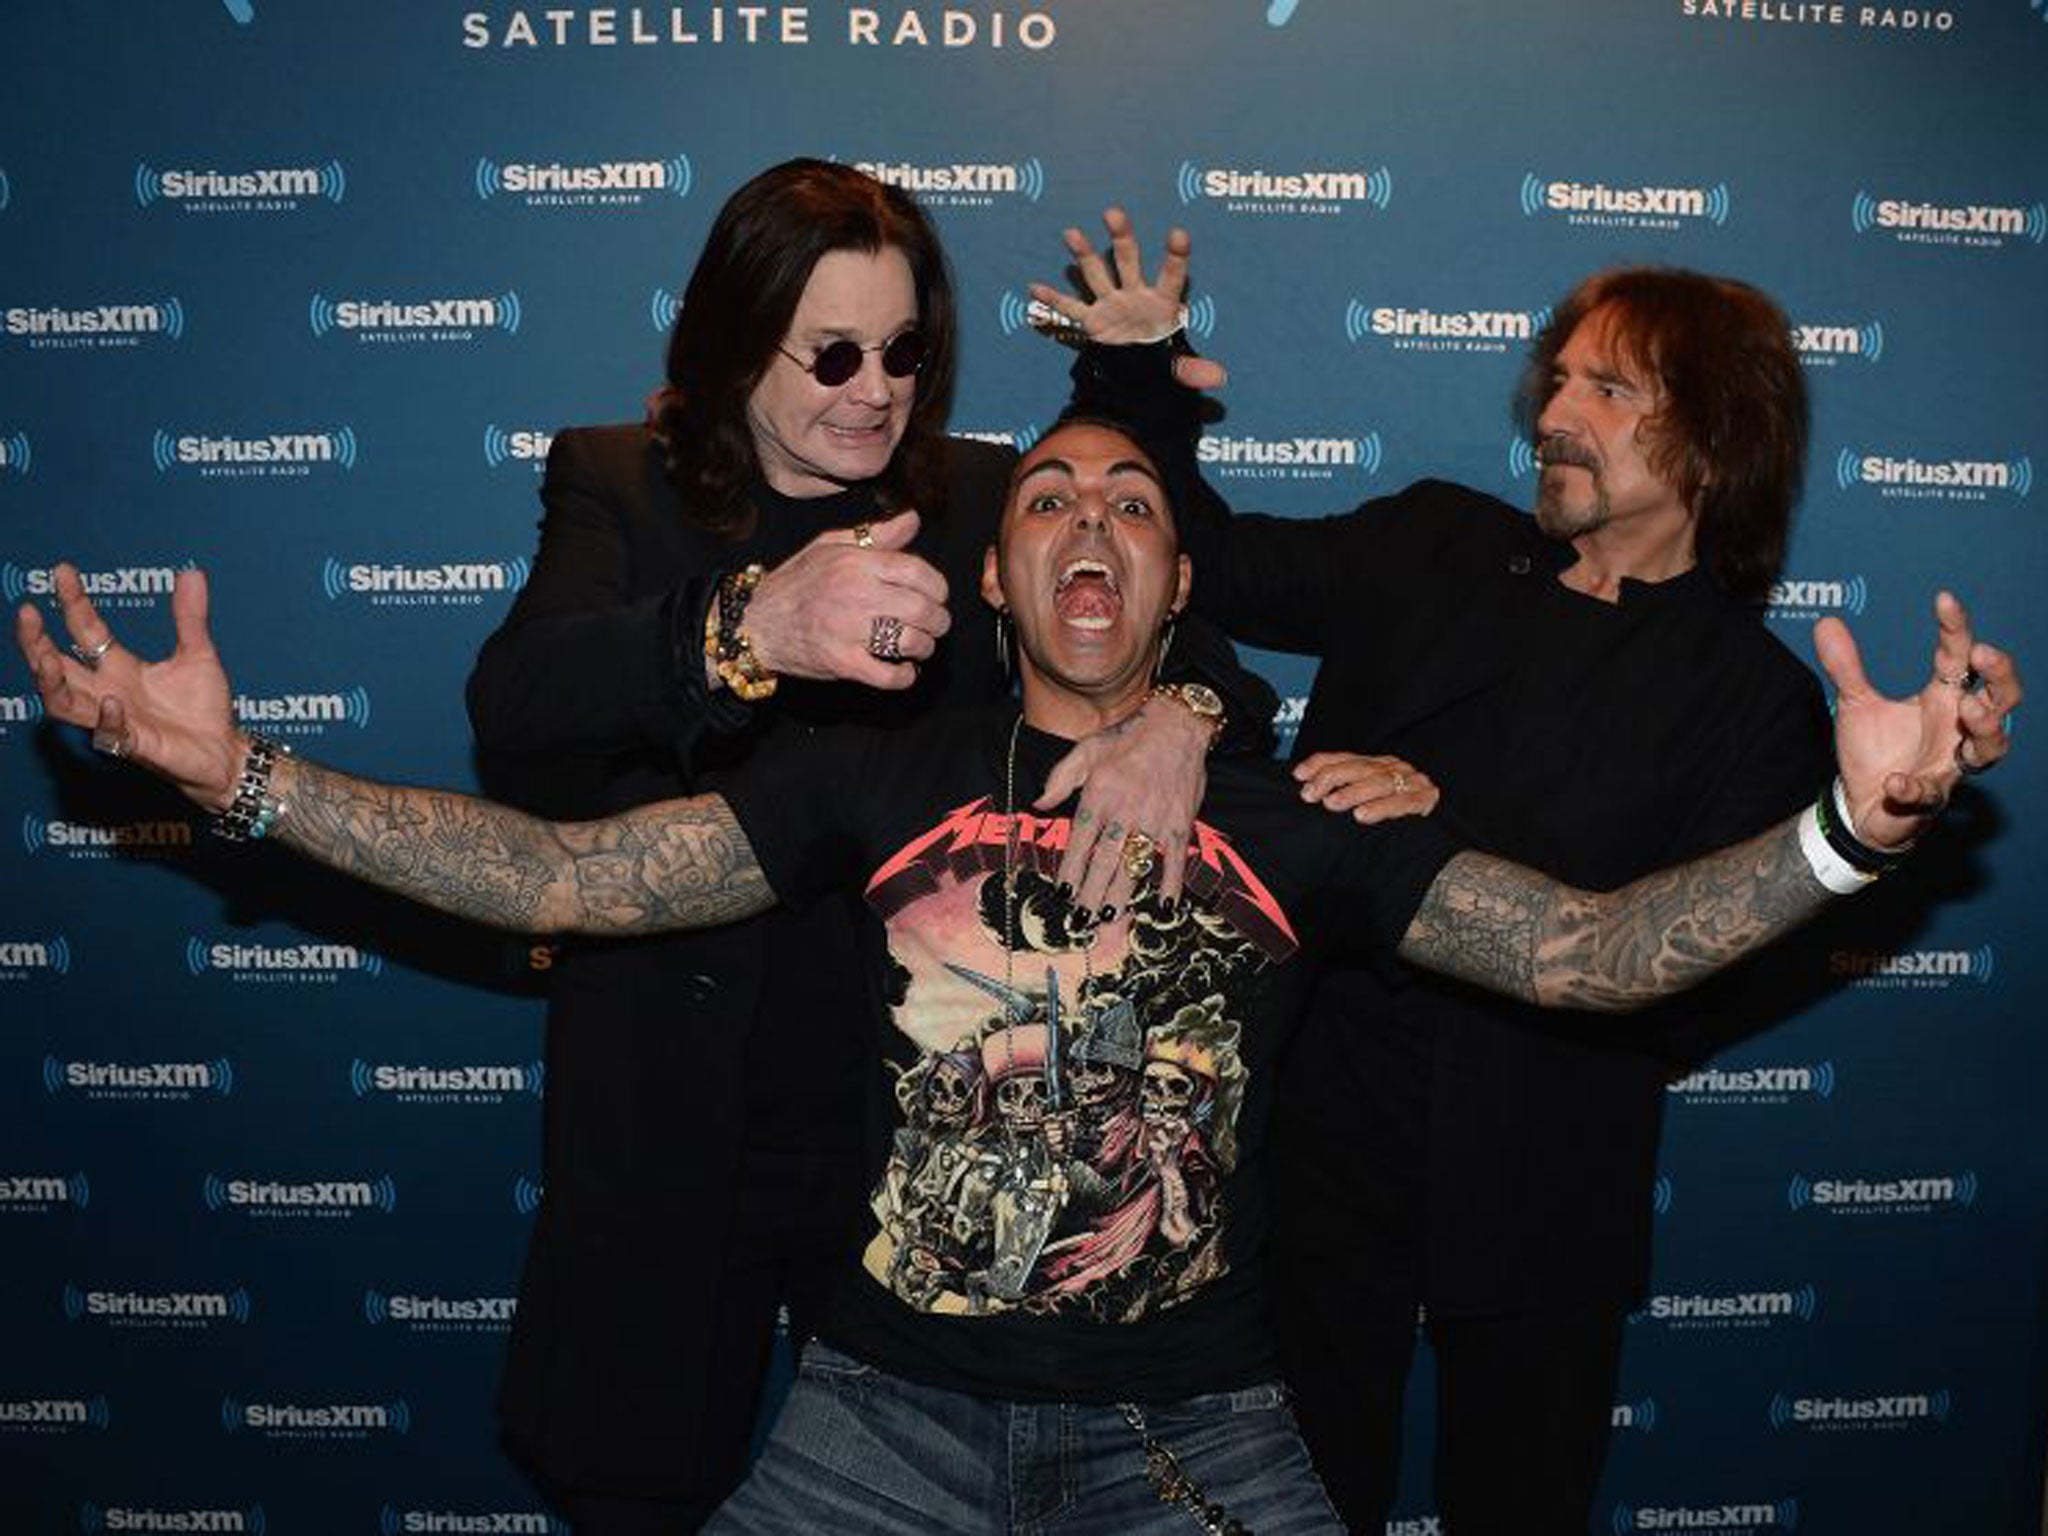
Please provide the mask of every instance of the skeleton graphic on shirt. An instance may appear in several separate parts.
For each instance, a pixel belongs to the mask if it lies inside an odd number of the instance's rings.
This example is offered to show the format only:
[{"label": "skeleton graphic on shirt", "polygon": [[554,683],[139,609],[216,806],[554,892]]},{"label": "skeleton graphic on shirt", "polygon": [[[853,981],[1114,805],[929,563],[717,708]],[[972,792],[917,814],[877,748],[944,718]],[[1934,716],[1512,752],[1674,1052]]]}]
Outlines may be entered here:
[{"label": "skeleton graphic on shirt", "polygon": [[[1179,1300],[1224,1271],[1222,1183],[1234,1167],[1245,1078],[1238,1022],[1229,1001],[1275,952],[1201,900],[1185,900],[1171,914],[1151,898],[1136,901],[1122,921],[1084,933],[1032,860],[1007,890],[1001,866],[959,856],[978,841],[960,832],[966,808],[950,817],[951,846],[929,837],[911,849],[924,855],[917,889],[886,912],[892,954],[906,978],[894,1020],[921,1049],[896,1078],[898,1129],[871,1203],[879,1226],[865,1253],[867,1271],[908,1304],[933,1312],[984,1314],[1019,1308],[1128,1320]],[[1291,950],[1285,917],[1246,870],[1239,884],[1257,895]],[[1065,824],[1018,818],[1057,850]],[[902,854],[882,874],[907,866]]]}]

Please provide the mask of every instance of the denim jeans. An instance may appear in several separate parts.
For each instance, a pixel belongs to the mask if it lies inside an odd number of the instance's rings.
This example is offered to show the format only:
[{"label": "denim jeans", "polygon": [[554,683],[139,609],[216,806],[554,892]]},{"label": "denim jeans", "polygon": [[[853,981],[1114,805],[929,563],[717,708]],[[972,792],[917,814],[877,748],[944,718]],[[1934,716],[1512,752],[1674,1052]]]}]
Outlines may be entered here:
[{"label": "denim jeans", "polygon": [[[904,1381],[812,1341],[805,1347],[794,1388],[750,1477],[705,1527],[706,1536],[866,1536],[870,1533],[961,1536],[1192,1536],[1201,1528],[1185,1507],[1162,1504],[1149,1481],[1141,1438],[1116,1406],[1013,1402],[976,1397]],[[1258,1536],[1342,1536],[1342,1528],[1310,1465],[1283,1389],[1276,1384],[1141,1407],[1147,1428],[1175,1457],[1206,1498]]]}]

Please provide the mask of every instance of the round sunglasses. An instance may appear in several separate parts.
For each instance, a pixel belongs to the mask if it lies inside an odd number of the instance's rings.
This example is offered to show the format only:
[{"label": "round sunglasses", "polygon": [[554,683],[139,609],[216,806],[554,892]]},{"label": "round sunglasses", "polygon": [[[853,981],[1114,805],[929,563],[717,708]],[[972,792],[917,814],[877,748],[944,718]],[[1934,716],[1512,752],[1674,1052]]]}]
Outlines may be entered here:
[{"label": "round sunglasses", "polygon": [[921,369],[926,359],[926,341],[915,329],[902,331],[882,344],[865,347],[850,339],[834,340],[818,350],[808,363],[779,344],[777,350],[801,369],[811,374],[820,386],[835,387],[845,384],[859,372],[866,354],[879,351],[883,372],[893,379],[909,378]]}]

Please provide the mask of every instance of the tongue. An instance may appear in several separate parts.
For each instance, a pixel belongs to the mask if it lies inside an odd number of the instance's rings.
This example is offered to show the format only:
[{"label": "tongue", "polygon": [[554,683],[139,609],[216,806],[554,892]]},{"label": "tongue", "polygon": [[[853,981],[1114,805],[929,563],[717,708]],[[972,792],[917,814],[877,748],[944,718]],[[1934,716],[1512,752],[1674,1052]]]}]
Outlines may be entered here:
[{"label": "tongue", "polygon": [[1120,600],[1103,577],[1079,576],[1072,580],[1055,598],[1055,610],[1062,619],[1112,619],[1120,609]]}]

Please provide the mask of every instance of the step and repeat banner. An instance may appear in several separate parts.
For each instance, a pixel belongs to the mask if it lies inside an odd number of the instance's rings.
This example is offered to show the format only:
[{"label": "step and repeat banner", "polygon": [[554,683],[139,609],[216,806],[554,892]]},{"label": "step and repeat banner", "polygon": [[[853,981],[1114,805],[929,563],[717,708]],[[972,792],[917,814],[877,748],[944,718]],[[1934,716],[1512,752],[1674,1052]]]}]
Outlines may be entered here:
[{"label": "step and repeat banner", "polygon": [[[687,270],[718,202],[756,170],[796,153],[848,160],[923,197],[954,256],[965,323],[957,430],[1025,444],[1063,398],[1066,355],[1029,326],[1026,283],[1061,274],[1060,230],[1122,200],[1151,237],[1179,222],[1196,238],[1193,332],[1234,374],[1204,457],[1237,503],[1311,516],[1438,474],[1526,501],[1534,480],[1508,401],[1526,342],[1560,294],[1590,269],[1647,258],[1748,277],[1787,306],[1815,400],[1814,447],[1798,536],[1767,621],[1802,655],[1817,616],[1848,617],[1884,687],[1925,679],[1934,590],[1949,584],[2048,682],[2047,562],[2033,476],[2048,464],[2048,18],[2042,0],[1957,0],[1933,8],[1774,0],[1161,0],[469,5],[431,0],[20,0],[0,20],[0,586],[9,604],[45,601],[53,562],[75,559],[121,633],[146,651],[168,645],[173,573],[205,566],[240,715],[322,759],[388,777],[472,785],[462,679],[530,568],[543,456],[561,424],[637,417]],[[427,918],[259,850],[220,846],[183,805],[49,729],[18,665],[0,690],[0,1528],[12,1531],[549,1532],[557,1527],[496,1449],[491,1404],[522,1246],[539,1201],[540,1010],[552,949]],[[2019,1536],[2040,1522],[2043,1352],[2043,772],[2025,720],[2015,762],[1965,797],[1910,879],[1776,957],[1719,1008],[1725,1047],[1671,1086],[1654,1295],[1631,1327],[1601,1529]],[[1424,1371],[1397,1536],[1430,1533]],[[1260,655],[1284,696],[1283,737],[1297,721],[1309,664]]]}]

